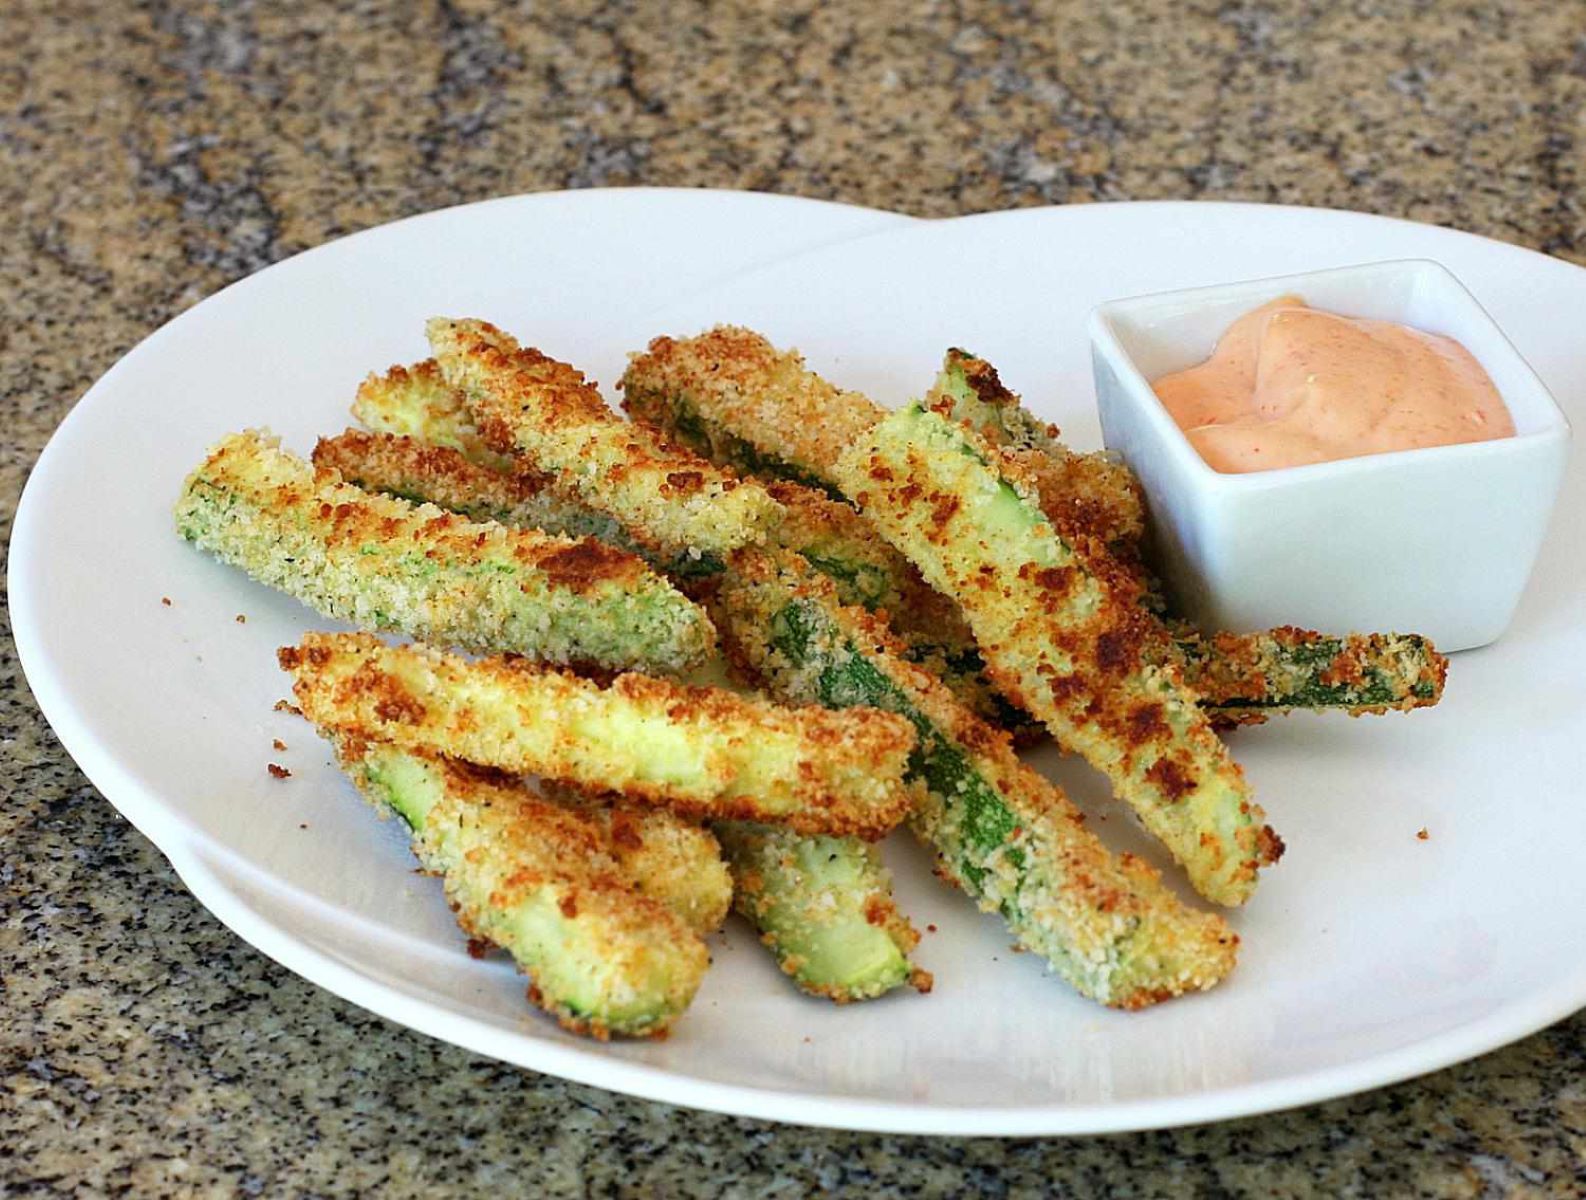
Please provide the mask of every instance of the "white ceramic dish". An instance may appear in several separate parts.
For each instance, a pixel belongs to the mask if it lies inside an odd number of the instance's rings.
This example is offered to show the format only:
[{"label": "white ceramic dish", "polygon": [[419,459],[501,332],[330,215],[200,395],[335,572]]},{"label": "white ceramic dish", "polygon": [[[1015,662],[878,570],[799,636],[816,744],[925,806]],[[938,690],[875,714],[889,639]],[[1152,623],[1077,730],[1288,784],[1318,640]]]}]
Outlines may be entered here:
[{"label": "white ceramic dish", "polygon": [[[927,1133],[1024,1134],[1117,1130],[1202,1121],[1313,1101],[1432,1069],[1526,1033],[1586,1003],[1586,883],[1575,861],[1586,838],[1586,718],[1581,476],[1570,474],[1558,518],[1510,634],[1497,646],[1458,658],[1443,706],[1408,718],[1356,721],[1301,717],[1237,735],[1235,748],[1291,851],[1235,922],[1246,942],[1240,970],[1218,991],[1137,1014],[1110,1013],[1075,997],[932,876],[912,844],[888,845],[902,904],[926,932],[919,958],[938,978],[935,993],[837,1009],[796,996],[741,925],[729,925],[695,1006],[666,1043],[596,1045],[562,1034],[525,1004],[522,981],[500,959],[470,960],[434,882],[417,877],[396,823],[374,821],[300,721],[270,710],[287,689],[271,654],[321,620],[185,547],[170,531],[169,504],[185,472],[220,431],[268,422],[300,450],[343,424],[351,389],[368,369],[423,354],[420,318],[438,310],[489,315],[612,383],[625,353],[653,335],[733,318],[805,347],[823,372],[896,402],[926,386],[944,346],[963,343],[985,354],[1079,445],[1098,445],[1083,331],[1086,312],[1106,297],[1328,265],[1338,258],[1439,257],[1473,284],[1567,408],[1586,392],[1586,373],[1567,314],[1586,305],[1586,273],[1532,254],[1444,231],[1343,214],[1207,205],[1144,205],[1045,210],[930,224],[757,197],[663,192],[528,197],[428,216],[334,244],[266,272],[197,307],[127,356],[82,401],[41,458],[20,508],[9,559],[13,626],[31,685],[62,740],[101,790],[162,847],[196,895],[243,936],[300,974],[392,1019],[488,1055],[596,1085],[698,1107],[806,1123]],[[1113,843],[1148,852],[1084,769],[1043,756]],[[873,234],[732,280],[661,314],[644,311],[761,252]],[[987,287],[943,287],[953,263],[971,263]],[[272,759],[294,771],[286,782],[265,774]]]},{"label": "white ceramic dish", "polygon": [[[1545,386],[1470,292],[1443,265],[1425,260],[1376,263],[1104,302],[1091,316],[1090,332],[1097,400],[1105,445],[1119,451],[1139,475],[1150,499],[1162,564],[1187,615],[1206,627],[1244,631],[1290,623],[1312,628],[1416,630],[1448,652],[1482,646],[1496,639],[1510,622],[1543,539],[1566,464],[1570,427]],[[1516,422],[1515,437],[1246,474],[1222,474],[1205,463],[1157,399],[1148,381],[1206,360],[1225,329],[1250,310],[1289,293],[1329,312],[1400,323],[1454,338],[1470,350],[1492,378]]]}]

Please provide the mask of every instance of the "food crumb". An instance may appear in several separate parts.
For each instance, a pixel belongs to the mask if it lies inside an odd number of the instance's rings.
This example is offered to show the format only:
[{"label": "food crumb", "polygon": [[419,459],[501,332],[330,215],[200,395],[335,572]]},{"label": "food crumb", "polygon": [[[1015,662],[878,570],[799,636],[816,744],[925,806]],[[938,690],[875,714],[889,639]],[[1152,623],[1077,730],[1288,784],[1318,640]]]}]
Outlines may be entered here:
[{"label": "food crumb", "polygon": [[938,931],[938,927],[933,923],[929,923],[927,926],[927,932],[934,933]]},{"label": "food crumb", "polygon": [[303,830],[307,830],[309,828],[308,823],[304,822],[299,824],[299,828]]},{"label": "food crumb", "polygon": [[169,596],[162,596],[161,600],[161,604],[166,607],[171,607],[173,602]]},{"label": "food crumb", "polygon": [[477,960],[486,957],[491,948],[491,943],[483,939],[469,938],[467,942],[467,952],[470,957]]},{"label": "food crumb", "polygon": [[246,624],[247,618],[245,614],[238,613],[235,618],[236,623],[241,624]]},{"label": "food crumb", "polygon": [[288,749],[287,744],[279,738],[272,739],[272,747],[278,751],[284,751]]},{"label": "food crumb", "polygon": [[286,713],[297,716],[303,715],[301,709],[287,699],[282,699],[277,701],[273,707],[273,711]]},{"label": "food crumb", "polygon": [[290,777],[291,773],[287,768],[275,763],[269,763],[267,766],[268,773],[273,777],[279,779],[285,779]]},{"label": "food crumb", "polygon": [[1417,831],[1416,836],[1418,840],[1425,841],[1429,840],[1430,835],[1429,831],[1426,827],[1422,827]]},{"label": "food crumb", "polygon": [[802,1040],[804,1044],[811,1044],[813,1039],[809,1036],[805,1036]]}]

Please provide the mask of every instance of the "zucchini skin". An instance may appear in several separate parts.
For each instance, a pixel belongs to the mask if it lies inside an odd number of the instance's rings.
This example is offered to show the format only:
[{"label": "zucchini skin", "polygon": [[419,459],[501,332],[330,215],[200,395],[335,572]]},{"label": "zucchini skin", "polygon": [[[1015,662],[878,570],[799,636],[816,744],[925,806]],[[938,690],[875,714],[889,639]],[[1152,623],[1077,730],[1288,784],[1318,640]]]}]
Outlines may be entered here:
[{"label": "zucchini skin", "polygon": [[853,837],[806,836],[778,826],[746,822],[723,822],[715,826],[734,878],[734,908],[760,932],[761,939],[783,970],[803,992],[843,1003],[873,999],[907,983],[925,993],[931,989],[931,975],[912,965],[908,956],[920,938],[893,902],[890,877],[874,845]]},{"label": "zucchini skin", "polygon": [[1138,604],[1121,572],[1077,552],[1045,516],[1015,464],[967,428],[915,404],[891,414],[838,460],[837,480],[894,546],[915,562],[932,586],[957,599],[1001,691],[1043,720],[1056,739],[1107,775],[1115,791],[1184,868],[1198,892],[1217,903],[1237,906],[1253,894],[1260,867],[1275,862],[1282,849],[1243,777],[1173,663],[1168,632]]},{"label": "zucchini skin", "polygon": [[266,584],[287,592],[327,616],[480,652],[516,652],[551,662],[682,670],[705,659],[714,647],[714,631],[705,612],[637,559],[591,539],[574,540],[488,522],[476,523],[436,508],[363,491],[281,449],[275,439],[252,431],[225,437],[186,480],[175,508],[176,529],[183,537]]},{"label": "zucchini skin", "polygon": [[619,419],[579,371],[517,342],[485,321],[433,318],[426,327],[443,379],[462,392],[485,444],[498,453],[519,453],[536,469],[554,474],[588,505],[616,517],[636,540],[664,553],[723,554],[739,546],[763,542],[776,517],[776,505],[759,484],[741,480],[693,454],[659,441],[650,430]]},{"label": "zucchini skin", "polygon": [[292,674],[298,706],[314,723],[372,741],[389,741],[405,749],[441,754],[517,774],[533,774],[650,803],[699,819],[776,821],[805,832],[879,837],[903,819],[913,799],[901,776],[914,736],[908,723],[890,714],[868,710],[837,714],[787,709],[717,689],[691,688],[644,675],[619,675],[607,686],[515,659],[466,660],[419,645],[387,646],[371,635],[309,633],[299,646],[278,651],[280,666]]},{"label": "zucchini skin", "polygon": [[634,889],[597,822],[539,797],[515,781],[487,771],[354,738],[332,736],[339,761],[358,789],[378,807],[393,810],[409,825],[414,853],[425,870],[441,877],[458,922],[470,937],[503,947],[530,978],[529,998],[571,1031],[600,1038],[662,1036],[691,1003],[710,960],[702,938],[669,906]]},{"label": "zucchini skin", "polygon": [[938,857],[938,873],[967,892],[983,910],[1000,912],[1021,946],[1040,954],[1080,993],[1112,1007],[1136,1008],[1216,984],[1235,964],[1238,939],[1220,917],[1183,906],[1148,865],[1128,855],[1115,859],[1084,825],[1082,816],[1060,790],[1016,758],[1009,739],[968,712],[937,679],[905,661],[899,644],[878,618],[841,604],[829,585],[793,558],[746,551],[735,556],[716,602],[726,644],[744,668],[785,700],[837,707],[860,704],[894,711],[914,723],[919,740],[909,762],[909,777],[923,792],[908,823]]}]

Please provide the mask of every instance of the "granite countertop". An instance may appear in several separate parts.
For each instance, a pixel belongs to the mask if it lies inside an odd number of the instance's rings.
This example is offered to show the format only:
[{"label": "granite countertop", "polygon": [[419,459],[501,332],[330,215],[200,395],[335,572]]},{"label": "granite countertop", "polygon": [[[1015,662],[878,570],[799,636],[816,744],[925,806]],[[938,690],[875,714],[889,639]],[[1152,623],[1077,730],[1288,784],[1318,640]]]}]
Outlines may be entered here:
[{"label": "granite countertop", "polygon": [[[1346,207],[1453,225],[1586,263],[1586,5],[1290,2],[1059,4],[555,4],[520,15],[468,0],[406,5],[104,5],[12,0],[1,57],[0,277],[10,317],[0,335],[0,503],[7,533],[25,475],[53,428],[90,383],[144,334],[225,283],[337,235],[446,204],[519,191],[630,184],[755,188],[943,216],[1018,205],[1197,196]],[[391,1025],[297,979],[236,939],[188,895],[161,856],[88,785],[37,714],[6,629],[0,648],[0,726],[9,788],[0,828],[0,1196],[41,1190],[298,1194],[509,1188],[539,1195],[1070,1194],[1577,1195],[1586,1190],[1586,1013],[1498,1053],[1417,1081],[1287,1114],[1178,1131],[1065,1141],[926,1140],[790,1129],[635,1101],[490,1062]]]}]

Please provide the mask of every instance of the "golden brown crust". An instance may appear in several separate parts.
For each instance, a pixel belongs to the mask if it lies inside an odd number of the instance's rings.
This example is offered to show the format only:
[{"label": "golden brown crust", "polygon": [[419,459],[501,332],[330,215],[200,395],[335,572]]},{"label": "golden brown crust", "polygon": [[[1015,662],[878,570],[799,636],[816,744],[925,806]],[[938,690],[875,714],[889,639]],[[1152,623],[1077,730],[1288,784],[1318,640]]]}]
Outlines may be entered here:
[{"label": "golden brown crust", "polygon": [[[900,777],[915,735],[906,720],[874,710],[790,710],[717,689],[689,687],[643,675],[620,675],[606,688],[580,677],[505,657],[467,661],[420,646],[388,647],[368,634],[310,634],[299,645],[278,651],[280,666],[294,674],[294,695],[311,721],[358,737],[460,758],[511,772],[537,774],[623,794],[696,818],[781,822],[804,832],[877,837],[903,820],[913,799]],[[631,744],[639,721],[653,738],[664,730],[670,754],[686,758],[682,766],[659,767],[641,745]]]}]

